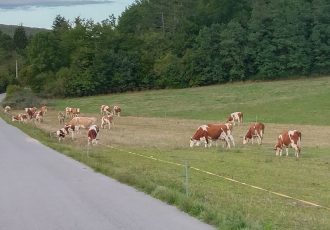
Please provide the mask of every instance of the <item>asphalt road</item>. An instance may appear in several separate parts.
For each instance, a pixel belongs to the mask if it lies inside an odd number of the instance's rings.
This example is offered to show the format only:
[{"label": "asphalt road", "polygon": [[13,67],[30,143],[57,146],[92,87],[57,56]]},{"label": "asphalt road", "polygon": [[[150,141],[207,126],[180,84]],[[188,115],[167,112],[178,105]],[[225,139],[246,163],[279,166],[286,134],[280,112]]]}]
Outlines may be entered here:
[{"label": "asphalt road", "polygon": [[177,230],[212,229],[214,228],[191,217],[177,209],[119,182],[95,172],[86,166],[51,149],[42,145],[37,141],[29,137],[16,128],[9,125],[0,118],[0,230],[89,230],[149,230]]}]

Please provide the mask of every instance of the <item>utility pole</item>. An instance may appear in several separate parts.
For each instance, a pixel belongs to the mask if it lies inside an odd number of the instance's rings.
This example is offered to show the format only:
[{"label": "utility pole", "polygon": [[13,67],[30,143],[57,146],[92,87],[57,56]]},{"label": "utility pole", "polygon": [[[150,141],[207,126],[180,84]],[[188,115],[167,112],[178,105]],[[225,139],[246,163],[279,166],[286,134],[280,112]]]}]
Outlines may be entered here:
[{"label": "utility pole", "polygon": [[16,58],[16,79],[18,79],[18,62]]}]

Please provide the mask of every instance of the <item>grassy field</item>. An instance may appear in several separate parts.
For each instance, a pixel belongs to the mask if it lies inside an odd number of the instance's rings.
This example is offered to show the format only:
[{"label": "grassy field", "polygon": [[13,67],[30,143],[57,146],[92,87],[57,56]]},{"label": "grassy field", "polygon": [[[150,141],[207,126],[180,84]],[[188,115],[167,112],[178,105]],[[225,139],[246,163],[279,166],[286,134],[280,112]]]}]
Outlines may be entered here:
[{"label": "grassy field", "polygon": [[[311,202],[330,208],[330,140],[330,122],[328,118],[330,114],[330,78],[317,78],[319,79],[296,80],[260,83],[239,83],[190,89],[151,91],[62,100],[57,100],[52,103],[53,107],[46,116],[43,124],[16,124],[26,132],[55,149],[92,167],[96,170],[119,180],[177,207],[194,216],[221,229],[330,229],[330,209],[318,208],[296,200],[283,197],[224,179],[224,177]],[[100,117],[99,108],[101,104],[119,104],[122,108],[122,117],[115,118],[115,126],[110,130],[100,130],[100,145],[87,150],[86,130],[72,140],[68,138],[61,144],[54,138],[50,138],[50,133],[61,127],[57,122],[57,112],[67,106],[80,107],[83,115]],[[243,125],[234,127],[233,135],[237,144],[235,148],[227,150],[222,147],[202,148],[189,148],[189,139],[199,125],[212,122],[225,121],[228,114],[235,111],[244,111],[245,121]],[[290,148],[290,157],[275,158],[273,148],[277,135],[285,129],[298,129],[302,131],[302,157],[297,161],[293,156],[293,150]],[[265,136],[263,145],[242,145],[242,137],[247,130],[248,125],[256,119],[266,124]],[[185,164],[189,164],[188,187],[186,183]],[[207,174],[205,171],[218,175]]]}]

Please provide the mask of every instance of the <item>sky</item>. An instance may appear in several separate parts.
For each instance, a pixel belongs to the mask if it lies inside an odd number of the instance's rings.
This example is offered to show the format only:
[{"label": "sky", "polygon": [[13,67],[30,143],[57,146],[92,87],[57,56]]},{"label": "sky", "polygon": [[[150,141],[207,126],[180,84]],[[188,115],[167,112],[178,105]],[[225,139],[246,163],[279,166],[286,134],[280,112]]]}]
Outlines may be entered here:
[{"label": "sky", "polygon": [[0,24],[11,25],[21,25],[29,27],[34,27],[51,29],[54,20],[57,15],[60,15],[71,21],[78,16],[85,19],[92,19],[96,22],[100,22],[108,18],[113,13],[117,18],[125,9],[125,8],[132,4],[136,0],[0,0]]}]

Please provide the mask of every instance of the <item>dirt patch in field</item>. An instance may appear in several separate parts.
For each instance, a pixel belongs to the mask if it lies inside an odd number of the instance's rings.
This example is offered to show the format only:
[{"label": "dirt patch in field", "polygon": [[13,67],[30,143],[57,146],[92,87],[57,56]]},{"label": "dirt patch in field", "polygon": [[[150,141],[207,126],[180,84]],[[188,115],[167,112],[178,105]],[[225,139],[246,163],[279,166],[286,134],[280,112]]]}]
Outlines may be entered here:
[{"label": "dirt patch in field", "polygon": [[[115,117],[114,122],[116,124],[109,129],[101,129],[99,137],[101,143],[106,145],[109,144],[116,146],[145,147],[173,149],[189,148],[189,140],[199,125],[210,123],[214,123],[216,121],[205,121],[163,118],[128,117],[123,117]],[[271,148],[273,147],[279,134],[285,130],[292,129],[299,129],[302,133],[302,147],[330,147],[330,143],[329,139],[330,133],[330,126],[297,125],[285,124],[266,124],[263,145],[267,145]],[[56,111],[48,111],[44,118],[44,122],[40,124],[36,122],[36,126],[50,133],[54,132],[63,126],[58,123]],[[235,141],[238,147],[242,145],[242,139],[246,132],[250,123],[245,123],[242,125],[234,127],[233,134]],[[81,133],[77,135],[73,141],[68,136],[64,142],[72,142],[76,145],[87,145],[87,130],[81,130]],[[98,114],[82,114],[85,116],[94,116],[98,118],[97,124],[100,125],[102,117]]]}]

